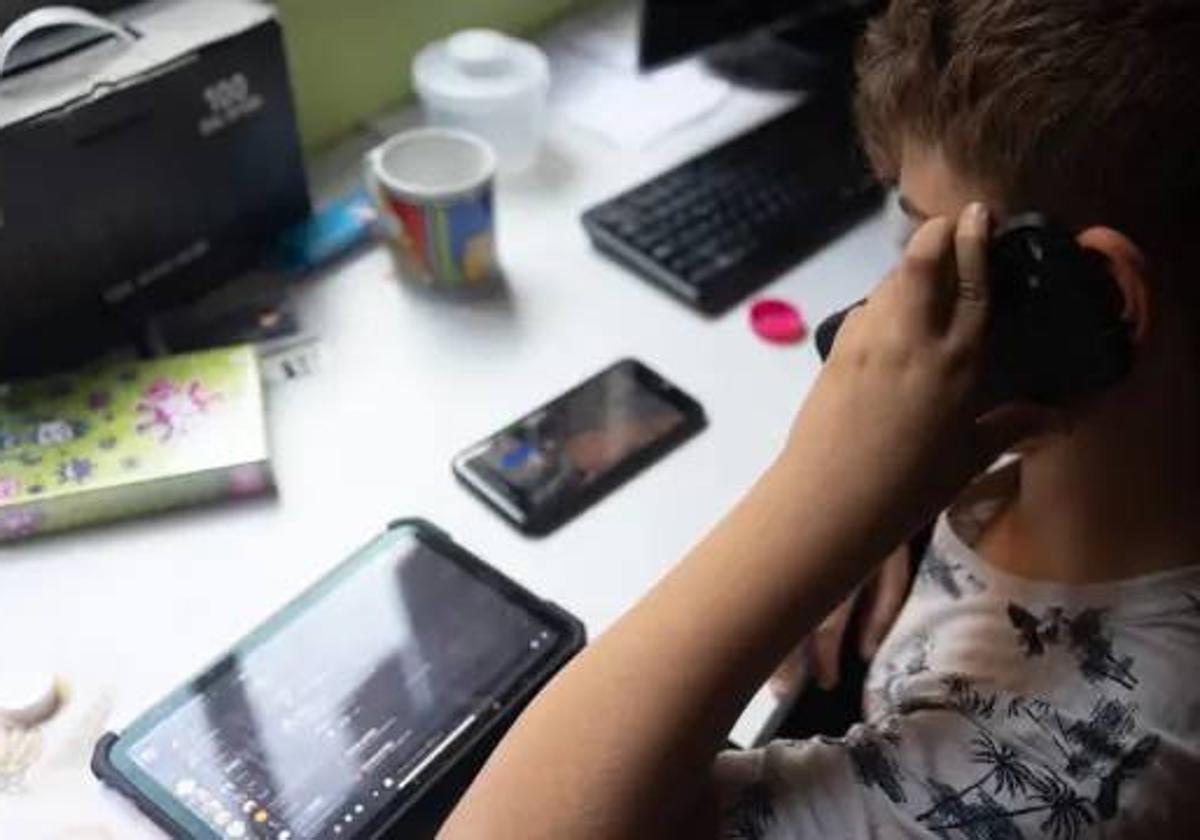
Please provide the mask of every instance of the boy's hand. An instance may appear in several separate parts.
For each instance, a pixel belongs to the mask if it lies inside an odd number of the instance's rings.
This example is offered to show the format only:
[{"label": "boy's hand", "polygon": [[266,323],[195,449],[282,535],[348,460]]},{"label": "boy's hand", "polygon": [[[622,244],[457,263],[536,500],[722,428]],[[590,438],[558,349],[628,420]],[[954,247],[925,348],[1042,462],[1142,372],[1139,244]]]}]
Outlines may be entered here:
[{"label": "boy's hand", "polygon": [[1053,411],[1033,405],[1008,405],[981,416],[985,336],[988,311],[988,279],[986,275],[987,213],[981,204],[968,205],[957,222],[935,217],[914,233],[899,265],[881,282],[865,304],[848,314],[828,361],[796,421],[779,468],[793,468],[818,484],[825,502],[819,516],[858,557],[880,558],[948,504],[959,489],[1016,442],[1057,423]]}]

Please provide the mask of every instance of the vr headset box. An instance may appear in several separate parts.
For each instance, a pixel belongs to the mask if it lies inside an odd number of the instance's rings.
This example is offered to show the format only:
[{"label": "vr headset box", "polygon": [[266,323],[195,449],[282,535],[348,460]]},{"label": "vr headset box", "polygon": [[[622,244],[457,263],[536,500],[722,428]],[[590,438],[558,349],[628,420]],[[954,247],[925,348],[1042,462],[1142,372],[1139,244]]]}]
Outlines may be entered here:
[{"label": "vr headset box", "polygon": [[[0,77],[0,324],[0,376],[27,375],[75,365],[104,346],[136,334],[148,313],[183,302],[253,267],[280,232],[309,216],[310,205],[280,29],[268,5],[248,0],[161,0],[129,6],[102,19],[81,9],[40,8],[11,23],[0,41],[0,62],[11,68]],[[91,28],[97,38],[71,41],[64,54],[53,55],[54,38]]]}]

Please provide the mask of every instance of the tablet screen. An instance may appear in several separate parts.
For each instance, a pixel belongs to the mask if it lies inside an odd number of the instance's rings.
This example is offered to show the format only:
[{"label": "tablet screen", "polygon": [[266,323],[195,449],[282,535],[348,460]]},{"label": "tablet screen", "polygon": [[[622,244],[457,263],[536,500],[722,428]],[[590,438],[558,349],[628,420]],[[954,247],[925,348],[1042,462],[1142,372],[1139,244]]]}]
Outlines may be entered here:
[{"label": "tablet screen", "polygon": [[291,840],[350,837],[407,791],[420,772],[488,713],[520,677],[552,653],[559,638],[555,627],[458,563],[439,555],[412,531],[401,530],[382,537],[240,645],[157,716],[154,712],[126,732],[127,761],[172,795],[175,806],[219,837]]}]

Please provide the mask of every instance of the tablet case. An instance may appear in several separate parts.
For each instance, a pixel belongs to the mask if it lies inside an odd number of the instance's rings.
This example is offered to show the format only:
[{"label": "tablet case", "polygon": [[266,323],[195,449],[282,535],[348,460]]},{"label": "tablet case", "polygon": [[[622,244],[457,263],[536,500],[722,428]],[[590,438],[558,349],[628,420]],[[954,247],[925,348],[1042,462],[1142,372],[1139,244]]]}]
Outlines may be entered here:
[{"label": "tablet case", "polygon": [[[565,633],[558,655],[532,674],[506,706],[458,747],[449,760],[435,763],[419,777],[411,797],[381,821],[366,824],[354,833],[347,835],[347,840],[383,840],[433,837],[443,822],[512,723],[537,693],[586,644],[586,630],[580,620],[552,602],[539,600],[541,606]],[[97,778],[131,800],[149,818],[172,837],[183,837],[177,824],[149,797],[124,777],[111,763],[111,752],[122,736],[109,731],[99,739],[93,753],[90,769]],[[460,546],[443,530],[423,519],[405,518],[390,523],[388,530],[410,527],[441,549],[463,560],[477,572],[505,591],[522,593],[526,600],[534,598],[530,592]]]}]

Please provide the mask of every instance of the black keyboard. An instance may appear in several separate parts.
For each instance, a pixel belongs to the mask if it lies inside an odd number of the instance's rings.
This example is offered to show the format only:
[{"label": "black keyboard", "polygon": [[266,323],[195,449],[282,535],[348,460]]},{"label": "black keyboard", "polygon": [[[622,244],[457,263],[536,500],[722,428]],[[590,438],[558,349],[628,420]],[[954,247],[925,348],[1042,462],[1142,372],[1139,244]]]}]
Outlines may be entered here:
[{"label": "black keyboard", "polygon": [[583,213],[583,224],[596,247],[700,310],[712,314],[726,310],[767,283],[880,205],[884,190],[870,172],[860,151],[852,117],[844,96],[809,100],[799,107]]}]

